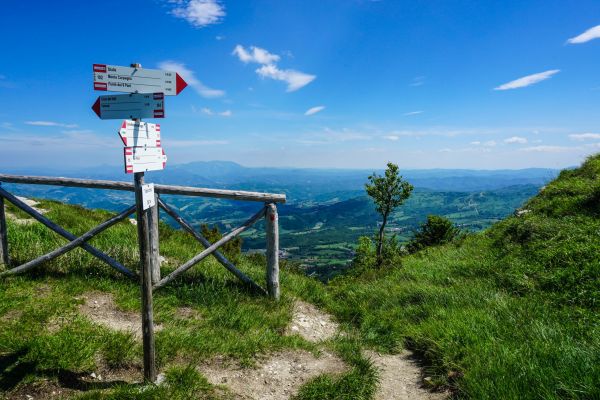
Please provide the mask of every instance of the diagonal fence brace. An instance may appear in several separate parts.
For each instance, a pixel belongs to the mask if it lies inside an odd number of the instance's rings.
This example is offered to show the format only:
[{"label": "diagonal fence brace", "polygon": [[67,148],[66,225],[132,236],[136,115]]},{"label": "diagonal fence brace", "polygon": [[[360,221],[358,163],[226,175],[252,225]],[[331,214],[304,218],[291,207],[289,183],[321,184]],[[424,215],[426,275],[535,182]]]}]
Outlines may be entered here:
[{"label": "diagonal fence brace", "polygon": [[19,266],[11,269],[0,274],[0,278],[2,276],[23,273],[37,266],[42,263],[49,261],[81,245],[85,242],[118,222],[134,212],[135,212],[135,206],[131,206],[117,215],[104,222],[62,247]]},{"label": "diagonal fence brace", "polygon": [[156,289],[163,287],[212,253],[217,249],[249,228],[266,214],[266,207],[263,207],[261,210],[239,227],[229,232],[216,242],[208,247],[203,251],[178,268],[161,280],[155,284],[153,288]]},{"label": "diagonal fence brace", "polygon": [[[182,227],[186,231],[189,233],[206,248],[210,248],[211,244],[208,240],[194,229],[189,222],[188,222],[168,205],[159,197],[158,200],[158,205]],[[227,270],[233,274],[244,283],[259,293],[266,294],[265,289],[258,285],[249,277],[237,268],[219,251],[215,250],[212,254]]]},{"label": "diagonal fence brace", "polygon": [[[45,217],[34,209],[23,202],[10,193],[0,187],[0,195],[10,202],[18,208],[30,215],[35,219],[53,231],[65,238],[71,241],[76,240],[76,236],[66,230]],[[89,244],[83,242],[80,246],[85,250],[118,271],[131,278],[137,278],[137,275],[103,252]]]}]

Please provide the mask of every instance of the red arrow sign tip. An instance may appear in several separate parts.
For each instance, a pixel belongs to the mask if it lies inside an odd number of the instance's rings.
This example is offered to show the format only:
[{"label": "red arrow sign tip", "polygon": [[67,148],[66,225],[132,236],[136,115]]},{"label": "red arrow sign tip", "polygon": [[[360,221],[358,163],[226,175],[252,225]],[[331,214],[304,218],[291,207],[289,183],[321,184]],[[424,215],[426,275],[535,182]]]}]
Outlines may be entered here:
[{"label": "red arrow sign tip", "polygon": [[96,116],[101,117],[100,104],[100,98],[98,98],[94,104],[93,103],[92,110],[98,115]]},{"label": "red arrow sign tip", "polygon": [[182,77],[177,73],[176,74],[176,94],[178,94],[188,85]]}]

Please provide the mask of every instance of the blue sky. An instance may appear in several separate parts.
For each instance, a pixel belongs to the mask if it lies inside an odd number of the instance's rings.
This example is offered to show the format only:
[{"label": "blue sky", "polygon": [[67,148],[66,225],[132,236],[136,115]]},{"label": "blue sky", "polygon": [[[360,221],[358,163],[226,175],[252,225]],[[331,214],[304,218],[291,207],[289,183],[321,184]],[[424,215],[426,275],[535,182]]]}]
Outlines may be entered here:
[{"label": "blue sky", "polygon": [[146,68],[177,69],[191,85],[178,96],[166,98],[166,118],[151,121],[161,123],[162,141],[171,164],[203,160],[230,160],[249,166],[380,168],[389,160],[405,168],[472,168],[481,169],[571,166],[600,149],[600,1],[515,1],[285,0],[257,1],[227,0],[42,1],[4,0],[0,22],[0,168],[35,166],[91,167],[102,164],[121,166],[122,145],[116,133],[121,121],[99,120],[90,108],[100,92],[93,92],[92,63],[124,65],[139,61]]}]

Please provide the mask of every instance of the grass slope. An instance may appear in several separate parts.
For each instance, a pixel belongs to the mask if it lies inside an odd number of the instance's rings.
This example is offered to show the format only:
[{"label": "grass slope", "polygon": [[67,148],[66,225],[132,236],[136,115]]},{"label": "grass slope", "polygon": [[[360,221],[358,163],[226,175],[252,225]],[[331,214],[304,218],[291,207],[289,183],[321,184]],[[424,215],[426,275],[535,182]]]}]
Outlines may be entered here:
[{"label": "grass slope", "polygon": [[434,384],[453,386],[457,397],[484,399],[600,399],[600,250],[600,155],[587,160],[579,169],[565,171],[525,205],[520,216],[510,217],[481,234],[470,235],[463,242],[430,249],[406,258],[401,268],[382,271],[368,271],[359,276],[346,276],[333,281],[329,287],[328,308],[344,321],[356,327],[365,343],[390,351],[406,345],[420,352],[430,366],[427,373],[434,378]]},{"label": "grass slope", "polygon": [[[317,347],[298,336],[287,336],[283,334],[291,319],[294,296],[317,302],[326,295],[323,284],[306,277],[282,271],[283,296],[279,303],[249,292],[212,258],[195,267],[173,285],[156,292],[154,299],[155,321],[164,327],[155,335],[159,368],[166,373],[167,385],[144,387],[123,382],[111,385],[85,380],[91,372],[117,370],[130,371],[138,377],[141,366],[141,343],[130,334],[114,331],[94,324],[77,312],[78,296],[93,291],[111,293],[120,309],[140,313],[140,285],[123,277],[79,248],[27,274],[3,279],[0,284],[0,397],[24,397],[23,393],[35,394],[47,387],[74,388],[84,398],[145,398],[149,399],[228,398],[227,393],[210,385],[193,366],[217,355],[231,358],[249,366],[267,353],[283,349],[304,349],[318,354]],[[350,370],[339,378],[323,376],[312,382],[299,398],[314,398],[314,392],[323,398],[344,398],[348,392],[367,398],[374,389],[374,370],[360,354],[360,343],[348,337],[335,339],[326,344],[350,364]],[[64,244],[65,240],[38,223],[24,224],[8,219],[10,255],[15,266]],[[90,241],[129,268],[135,270],[138,263],[136,227],[125,220]],[[76,234],[81,234],[113,214],[100,210],[89,210],[52,201],[41,201],[38,207],[44,209],[49,218]],[[161,223],[161,253],[167,260],[163,273],[167,273],[202,250],[191,236]],[[258,282],[264,281],[264,259],[259,256],[252,258],[240,257],[238,266]],[[185,319],[177,316],[178,307],[190,307],[201,317]],[[8,212],[21,218],[27,217],[13,207],[8,207]]]}]

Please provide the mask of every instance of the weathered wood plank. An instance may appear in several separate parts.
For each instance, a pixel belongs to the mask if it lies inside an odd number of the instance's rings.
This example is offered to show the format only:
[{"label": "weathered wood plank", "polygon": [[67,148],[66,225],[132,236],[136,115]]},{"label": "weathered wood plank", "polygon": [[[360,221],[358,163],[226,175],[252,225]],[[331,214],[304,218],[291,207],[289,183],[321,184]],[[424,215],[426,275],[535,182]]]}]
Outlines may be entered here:
[{"label": "weathered wood plank", "polygon": [[0,195],[0,264],[4,264],[7,268],[10,262],[9,258],[8,245],[8,237],[6,221],[5,209],[4,198]]},{"label": "weathered wood plank", "polygon": [[[161,194],[183,195],[192,196],[218,198],[236,200],[283,203],[287,200],[285,194],[276,194],[245,191],[202,188],[155,184],[155,192]],[[134,186],[128,182],[83,179],[75,178],[32,176],[24,176],[5,174],[0,174],[0,182],[32,184],[64,186],[69,187],[78,187],[130,191],[134,191]]]},{"label": "weathered wood plank", "polygon": [[267,270],[267,287],[269,296],[277,300],[280,298],[279,273],[279,240],[278,217],[278,213],[275,204],[271,203],[266,205],[266,213],[265,217],[266,221],[266,242]]},{"label": "weathered wood plank", "polygon": [[194,257],[157,283],[153,288],[158,289],[164,286],[192,267],[206,257],[212,253],[221,246],[225,244],[252,226],[257,221],[264,216],[265,212],[264,206],[261,210],[239,227],[231,231],[225,235],[219,240]]},{"label": "weathered wood plank", "polygon": [[135,211],[135,206],[131,206],[117,215],[104,222],[65,245],[53,251],[12,269],[0,273],[0,276],[10,275],[23,273],[45,262],[47,262],[79,246],[83,243],[89,240],[98,234],[122,220]]},{"label": "weathered wood plank", "polygon": [[[212,254],[226,269],[236,276],[236,277],[256,291],[260,293],[266,294],[266,291],[245,274],[234,266],[222,253],[217,250],[215,250]],[[163,201],[159,197],[158,203],[162,209],[175,220],[185,230],[189,233],[206,248],[210,247],[211,243],[199,233],[182,217]]]},{"label": "weathered wood plank", "polygon": [[160,267],[159,240],[159,216],[158,195],[155,193],[155,206],[151,207],[148,211],[149,216],[148,220],[149,228],[148,226],[149,233],[151,269],[152,284],[154,284],[160,281],[161,275]]},{"label": "weathered wood plank", "polygon": [[[77,237],[53,222],[20,200],[10,193],[0,187],[0,195],[20,209],[25,212],[44,225],[58,234],[71,241],[77,239]],[[123,274],[134,279],[137,275],[129,270],[118,262],[91,245],[83,242],[80,246],[88,252]]]},{"label": "weathered wood plank", "polygon": [[149,210],[143,210],[142,189],[144,182],[144,172],[134,173],[134,180],[136,204],[136,209],[140,263],[141,294],[142,300],[142,326],[144,377],[145,381],[156,382],[157,374],[155,360],[155,347],[154,334],[153,311],[152,274],[151,267],[150,240],[148,228]]}]

